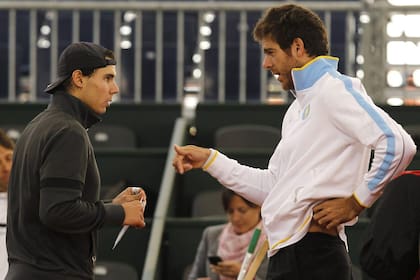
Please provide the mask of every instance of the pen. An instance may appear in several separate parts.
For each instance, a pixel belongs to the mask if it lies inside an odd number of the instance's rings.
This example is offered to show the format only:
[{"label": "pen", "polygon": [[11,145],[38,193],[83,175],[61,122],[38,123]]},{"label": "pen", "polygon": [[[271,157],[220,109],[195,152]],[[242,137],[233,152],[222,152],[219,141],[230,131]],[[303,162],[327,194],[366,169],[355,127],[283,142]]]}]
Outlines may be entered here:
[{"label": "pen", "polygon": [[[121,240],[124,235],[128,229],[129,227],[129,225],[124,225],[121,229],[117,236],[117,237],[112,248],[113,251],[114,249]],[[140,188],[138,187],[133,187],[132,189],[132,193],[135,194],[137,194],[140,190]],[[146,201],[143,197],[140,201],[143,207],[144,209],[146,205]]]}]

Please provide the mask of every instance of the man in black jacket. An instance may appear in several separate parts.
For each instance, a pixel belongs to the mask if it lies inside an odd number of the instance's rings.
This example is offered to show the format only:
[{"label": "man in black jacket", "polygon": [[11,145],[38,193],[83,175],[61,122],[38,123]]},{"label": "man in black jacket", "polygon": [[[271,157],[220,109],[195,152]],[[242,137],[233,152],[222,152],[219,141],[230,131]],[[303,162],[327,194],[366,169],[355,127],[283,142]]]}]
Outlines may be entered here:
[{"label": "man in black jacket", "polygon": [[389,183],[374,210],[371,221],[366,231],[366,236],[362,247],[360,259],[362,268],[367,274],[375,279],[386,280],[413,280],[419,268],[420,207],[420,171],[407,171],[407,172]]},{"label": "man in black jacket", "polygon": [[119,90],[115,80],[116,72],[114,56],[112,51],[93,43],[80,42],[72,44],[66,48],[60,56],[58,66],[58,78],[44,90],[52,95],[52,100],[49,106],[29,123],[23,132],[16,146],[11,174],[8,203],[7,232],[7,246],[9,258],[9,269],[6,280],[20,279],[45,280],[69,279],[93,279],[93,268],[96,257],[96,232],[104,225],[129,225],[137,227],[144,227],[144,208],[140,201],[145,199],[144,191],[136,193],[129,187],[121,193],[110,203],[99,201],[100,176],[93,149],[88,137],[87,128],[100,121],[100,115],[104,113]]}]

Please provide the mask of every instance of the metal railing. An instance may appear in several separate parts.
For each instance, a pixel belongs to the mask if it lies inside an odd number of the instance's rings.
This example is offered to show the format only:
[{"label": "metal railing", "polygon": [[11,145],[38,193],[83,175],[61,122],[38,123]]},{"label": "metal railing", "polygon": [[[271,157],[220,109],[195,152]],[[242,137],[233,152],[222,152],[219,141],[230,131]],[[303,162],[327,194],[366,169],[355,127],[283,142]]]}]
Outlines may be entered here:
[{"label": "metal railing", "polygon": [[183,145],[185,141],[185,132],[190,121],[185,118],[179,118],[175,121],[173,133],[170,144],[168,148],[168,153],[161,183],[157,205],[155,212],[153,216],[153,220],[149,243],[144,266],[143,269],[142,279],[146,280],[147,279],[151,280],[156,278],[157,267],[162,244],[163,235],[168,211],[170,204],[171,196],[173,195],[175,175],[176,176],[175,170],[172,166],[172,160],[175,154],[174,147],[175,144],[179,145]]},{"label": "metal railing", "polygon": [[[256,21],[267,8],[287,2],[240,1],[236,2],[176,1],[161,2],[121,1],[0,1],[0,24],[6,32],[0,35],[0,57],[7,57],[6,63],[0,63],[0,80],[4,82],[0,89],[0,99],[11,102],[20,101],[40,101],[48,99],[48,95],[42,92],[46,85],[56,77],[58,55],[69,43],[81,40],[99,43],[114,50],[118,63],[117,67],[118,79],[121,91],[120,102],[181,102],[185,92],[191,89],[197,91],[201,102],[265,102],[271,89],[270,82],[271,76],[260,67],[262,54],[257,43],[253,42],[251,32]],[[299,3],[318,12],[325,22],[331,41],[332,55],[340,56],[344,65],[340,65],[342,72],[354,75],[356,19],[361,8],[361,3],[357,1],[301,1],[290,1],[294,3]],[[214,22],[206,23],[203,17],[207,12],[214,12]],[[205,25],[211,28],[212,35],[200,33],[200,27]],[[204,49],[199,47],[201,38],[211,44],[211,48]],[[121,46],[130,39],[131,48]],[[336,39],[336,34],[346,34],[344,38]],[[127,26],[131,32],[122,30],[121,26]],[[130,12],[131,19],[125,18],[126,12]],[[198,58],[195,63],[190,59],[194,56]]]}]

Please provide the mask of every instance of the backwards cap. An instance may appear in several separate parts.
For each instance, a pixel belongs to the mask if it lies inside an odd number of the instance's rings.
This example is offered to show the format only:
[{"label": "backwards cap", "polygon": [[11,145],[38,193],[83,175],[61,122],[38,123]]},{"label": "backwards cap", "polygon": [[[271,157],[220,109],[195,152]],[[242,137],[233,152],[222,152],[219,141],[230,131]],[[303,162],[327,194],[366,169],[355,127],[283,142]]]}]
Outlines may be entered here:
[{"label": "backwards cap", "polygon": [[67,79],[72,75],[73,71],[80,69],[93,69],[105,67],[109,65],[116,65],[116,62],[113,57],[112,51],[109,50],[97,44],[86,42],[76,42],[78,43],[73,43],[66,47],[59,57],[57,73],[57,79],[48,85],[44,91],[48,93],[52,93]]}]

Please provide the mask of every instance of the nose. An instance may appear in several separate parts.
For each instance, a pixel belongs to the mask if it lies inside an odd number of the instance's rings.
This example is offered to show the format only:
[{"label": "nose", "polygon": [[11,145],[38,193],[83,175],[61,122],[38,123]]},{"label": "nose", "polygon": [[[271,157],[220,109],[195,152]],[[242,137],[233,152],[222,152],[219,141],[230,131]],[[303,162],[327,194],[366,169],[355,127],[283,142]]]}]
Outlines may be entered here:
[{"label": "nose", "polygon": [[111,89],[111,94],[114,95],[119,93],[119,88],[116,82],[114,80],[113,87]]},{"label": "nose", "polygon": [[234,224],[239,221],[240,221],[240,216],[241,216],[239,212],[237,211],[233,211],[231,214],[231,222]]},{"label": "nose", "polygon": [[263,59],[262,66],[262,67],[267,70],[271,69],[272,65],[271,59],[266,55],[265,54]]}]

